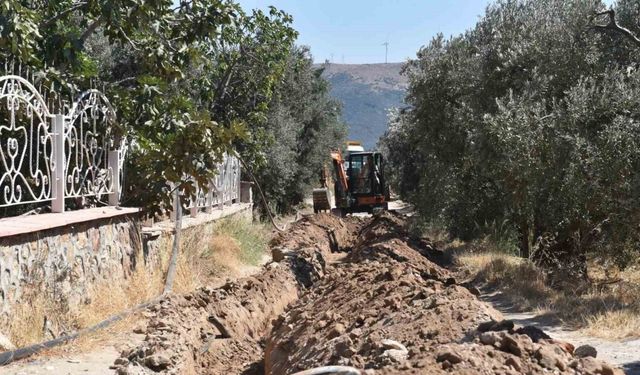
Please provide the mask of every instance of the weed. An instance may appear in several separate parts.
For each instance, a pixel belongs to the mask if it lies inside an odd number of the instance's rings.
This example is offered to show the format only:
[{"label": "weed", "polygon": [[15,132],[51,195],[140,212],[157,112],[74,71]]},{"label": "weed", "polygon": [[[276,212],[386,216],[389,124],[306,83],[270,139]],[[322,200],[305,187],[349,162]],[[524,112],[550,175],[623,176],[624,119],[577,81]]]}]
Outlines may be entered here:
[{"label": "weed", "polygon": [[640,286],[637,273],[620,273],[621,281],[611,284],[604,284],[594,280],[588,281],[574,280],[570,283],[565,282],[562,289],[555,289],[550,286],[544,272],[531,261],[502,253],[485,251],[476,253],[460,252],[455,256],[457,264],[472,274],[476,280],[487,287],[499,290],[511,302],[520,308],[553,314],[569,325],[584,330],[587,334],[598,337],[613,339],[636,337],[640,334]]}]

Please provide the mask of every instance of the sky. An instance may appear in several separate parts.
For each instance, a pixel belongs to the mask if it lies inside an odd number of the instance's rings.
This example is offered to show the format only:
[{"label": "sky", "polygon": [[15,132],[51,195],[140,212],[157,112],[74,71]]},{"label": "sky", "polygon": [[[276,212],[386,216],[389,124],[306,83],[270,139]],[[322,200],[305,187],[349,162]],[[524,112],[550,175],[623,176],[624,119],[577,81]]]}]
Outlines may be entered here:
[{"label": "sky", "polygon": [[414,57],[419,48],[429,42],[433,36],[440,32],[447,36],[456,35],[474,26],[490,1],[486,0],[238,0],[245,10],[257,8],[264,9],[270,5],[286,11],[294,17],[293,27],[300,33],[298,44],[310,46],[315,62],[322,62],[327,59],[335,63],[376,63],[385,62],[385,47],[383,43],[388,42],[388,62],[402,62]]},{"label": "sky", "polygon": [[[271,5],[286,11],[293,16],[295,29],[300,33],[298,44],[310,46],[315,62],[351,63],[352,64],[385,62],[385,47],[383,43],[388,42],[388,62],[404,62],[409,58],[413,58],[420,47],[427,44],[438,33],[443,33],[446,37],[459,34],[474,26],[491,0],[237,0],[245,10],[257,8],[264,9]],[[615,0],[604,0],[609,4]]]}]

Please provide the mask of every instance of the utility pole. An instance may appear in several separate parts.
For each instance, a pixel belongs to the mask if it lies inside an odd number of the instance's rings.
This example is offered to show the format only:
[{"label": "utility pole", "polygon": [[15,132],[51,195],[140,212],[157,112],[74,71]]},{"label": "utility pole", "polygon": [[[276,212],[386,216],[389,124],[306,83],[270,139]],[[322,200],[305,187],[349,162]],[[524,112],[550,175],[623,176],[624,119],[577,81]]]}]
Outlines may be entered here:
[{"label": "utility pole", "polygon": [[385,64],[387,64],[388,60],[387,61],[388,55],[388,45],[389,45],[388,41],[382,44],[383,45],[385,46]]}]

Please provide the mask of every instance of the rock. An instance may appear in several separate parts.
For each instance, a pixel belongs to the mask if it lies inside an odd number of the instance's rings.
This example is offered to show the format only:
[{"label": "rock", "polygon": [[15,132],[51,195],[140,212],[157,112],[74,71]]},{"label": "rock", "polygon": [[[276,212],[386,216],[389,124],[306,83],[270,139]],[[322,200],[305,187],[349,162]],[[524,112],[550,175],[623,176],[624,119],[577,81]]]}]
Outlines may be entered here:
[{"label": "rock", "polygon": [[444,362],[446,361],[452,364],[456,364],[462,362],[462,358],[460,354],[453,350],[449,348],[446,347],[441,349],[440,350],[437,355],[436,360],[438,362]]},{"label": "rock", "polygon": [[499,334],[499,333],[492,331],[488,331],[490,332],[483,332],[479,337],[481,343],[485,345],[494,345],[498,344],[498,346],[501,342],[502,338]]},{"label": "rock", "polygon": [[393,362],[400,363],[405,361],[408,357],[408,351],[405,349],[404,351],[396,349],[390,349],[385,351],[384,351],[382,355],[383,357],[388,358]]},{"label": "rock", "polygon": [[519,357],[521,357],[524,351],[523,345],[517,340],[513,337],[509,335],[507,335],[503,338],[502,343],[502,349],[505,351],[515,355]]},{"label": "rock", "polygon": [[381,344],[384,349],[394,349],[403,351],[407,351],[407,349],[404,345],[397,341],[388,339],[381,340]]},{"label": "rock", "polygon": [[335,346],[335,352],[338,356],[346,358],[349,358],[355,354],[356,352],[355,348],[353,347],[353,343],[351,339],[347,336],[344,340],[340,340]]},{"label": "rock", "polygon": [[553,339],[547,341],[549,341],[549,342],[557,345],[563,350],[567,353],[572,354],[574,353],[575,348],[571,343],[564,341]]},{"label": "rock", "polygon": [[581,346],[580,346],[574,350],[574,355],[579,358],[590,357],[596,358],[597,356],[597,351],[593,346],[587,345],[583,345]]},{"label": "rock", "polygon": [[272,249],[272,258],[274,262],[280,262],[285,259],[286,255],[291,252],[287,249],[282,248],[278,247],[276,247]]},{"label": "rock", "polygon": [[567,365],[562,356],[563,352],[562,349],[556,346],[552,346],[543,346],[535,352],[535,357],[542,366],[550,370],[554,370],[558,368],[562,370],[566,369]]},{"label": "rock", "polygon": [[578,367],[582,369],[581,373],[586,374],[597,374],[602,372],[602,365],[599,361],[592,357],[586,357],[580,359]]},{"label": "rock", "polygon": [[168,368],[171,363],[170,359],[166,356],[161,354],[155,354],[149,356],[144,359],[144,364],[148,367],[154,371],[160,371]]},{"label": "rock", "polygon": [[492,320],[490,321],[481,323],[476,330],[480,332],[497,331],[512,331],[514,327],[514,322],[509,320],[505,320],[499,321]]},{"label": "rock", "polygon": [[331,330],[328,337],[330,339],[340,336],[346,332],[346,327],[342,324],[340,323],[336,323]]},{"label": "rock", "polygon": [[522,365],[519,359],[513,357],[509,357],[505,362],[505,365],[512,367],[515,370],[519,372],[522,370]]},{"label": "rock", "polygon": [[13,344],[6,336],[1,333],[0,334],[0,351],[11,351],[16,349],[16,348]]},{"label": "rock", "polygon": [[404,362],[408,358],[409,352],[407,348],[401,343],[397,341],[388,339],[384,339],[380,341],[380,346],[384,349],[382,356],[389,359],[393,362],[399,363]]},{"label": "rock", "polygon": [[144,334],[147,332],[147,328],[145,324],[140,323],[134,327],[133,332],[137,334]]},{"label": "rock", "polygon": [[122,358],[117,358],[114,362],[115,365],[118,366],[126,366],[129,364],[129,360],[126,358],[124,358],[120,357]]},{"label": "rock", "polygon": [[537,342],[542,339],[548,340],[552,338],[549,336],[540,329],[536,327],[532,326],[524,326],[526,327],[521,327],[516,330],[515,329],[515,333],[529,336],[533,342]]},{"label": "rock", "polygon": [[614,368],[610,366],[610,365],[606,363],[602,363],[602,369],[601,374],[604,375],[624,375],[624,371],[618,368]]}]

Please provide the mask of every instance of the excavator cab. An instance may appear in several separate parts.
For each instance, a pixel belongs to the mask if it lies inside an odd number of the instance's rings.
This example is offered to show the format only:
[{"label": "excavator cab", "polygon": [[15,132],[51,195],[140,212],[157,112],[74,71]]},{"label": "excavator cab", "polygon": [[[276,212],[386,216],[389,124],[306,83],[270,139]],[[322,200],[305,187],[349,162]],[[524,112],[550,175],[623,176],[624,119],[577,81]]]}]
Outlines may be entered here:
[{"label": "excavator cab", "polygon": [[387,209],[387,200],[386,185],[383,170],[383,156],[378,152],[359,152],[348,155],[348,167],[347,171],[348,191],[350,198],[350,211],[355,212],[370,212],[376,208]]},{"label": "excavator cab", "polygon": [[378,152],[365,152],[358,142],[349,142],[346,159],[342,158],[342,153],[338,150],[331,152],[334,175],[332,180],[335,181],[334,188],[335,208],[331,209],[331,200],[326,175],[321,180],[322,187],[313,190],[313,197],[314,213],[330,210],[340,216],[355,212],[372,212],[378,209],[388,210],[389,195],[383,171],[384,167],[383,155]]}]

